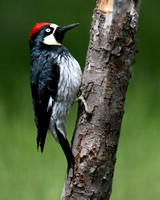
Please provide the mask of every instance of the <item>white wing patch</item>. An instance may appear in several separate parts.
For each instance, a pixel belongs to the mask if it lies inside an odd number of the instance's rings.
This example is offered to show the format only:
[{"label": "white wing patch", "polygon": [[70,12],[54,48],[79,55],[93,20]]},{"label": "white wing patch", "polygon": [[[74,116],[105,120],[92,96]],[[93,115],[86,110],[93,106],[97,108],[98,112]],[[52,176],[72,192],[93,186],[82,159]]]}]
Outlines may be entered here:
[{"label": "white wing patch", "polygon": [[52,109],[53,103],[54,101],[52,97],[50,97],[49,100],[47,110],[47,113],[51,107]]}]

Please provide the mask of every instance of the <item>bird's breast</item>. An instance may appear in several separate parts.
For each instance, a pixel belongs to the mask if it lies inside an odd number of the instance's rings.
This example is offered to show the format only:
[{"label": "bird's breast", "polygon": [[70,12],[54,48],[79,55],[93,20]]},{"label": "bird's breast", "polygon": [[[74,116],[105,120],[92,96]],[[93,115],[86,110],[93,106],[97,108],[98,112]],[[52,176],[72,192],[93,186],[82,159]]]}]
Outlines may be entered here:
[{"label": "bird's breast", "polygon": [[81,78],[82,74],[81,69],[77,61],[70,55],[66,57],[61,57],[58,59],[59,63],[60,71],[60,77],[58,85],[58,89],[57,100],[72,101],[74,100],[74,97],[76,93],[78,93],[80,85],[81,85]]}]

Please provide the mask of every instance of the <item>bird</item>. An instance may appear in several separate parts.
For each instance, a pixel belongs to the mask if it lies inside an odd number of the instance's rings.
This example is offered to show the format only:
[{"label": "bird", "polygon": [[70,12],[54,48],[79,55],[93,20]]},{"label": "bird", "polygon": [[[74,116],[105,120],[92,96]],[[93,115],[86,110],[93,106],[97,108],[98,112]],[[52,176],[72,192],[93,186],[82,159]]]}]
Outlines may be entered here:
[{"label": "bird", "polygon": [[66,157],[68,165],[68,171],[72,167],[74,167],[74,157],[70,146],[66,136],[66,127],[65,129],[66,116],[71,108],[72,104],[74,103],[75,97],[78,93],[81,85],[82,73],[81,68],[77,60],[73,57],[69,51],[62,43],[65,33],[69,30],[80,24],[76,23],[64,26],[59,26],[53,23],[40,22],[40,23],[35,24],[30,33],[29,48],[30,46],[30,82],[34,115],[34,118],[37,129],[37,150],[40,147],[42,153],[44,148],[46,136],[48,131],[51,133],[54,138],[61,146]]}]

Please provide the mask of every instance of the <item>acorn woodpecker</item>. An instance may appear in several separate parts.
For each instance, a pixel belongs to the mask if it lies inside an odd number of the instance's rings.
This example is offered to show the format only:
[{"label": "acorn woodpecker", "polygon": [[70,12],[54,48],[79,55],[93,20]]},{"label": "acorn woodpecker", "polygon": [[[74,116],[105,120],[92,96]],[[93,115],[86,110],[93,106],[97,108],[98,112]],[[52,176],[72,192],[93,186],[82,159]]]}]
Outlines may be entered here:
[{"label": "acorn woodpecker", "polygon": [[66,115],[70,109],[74,101],[75,96],[78,92],[81,84],[81,80],[82,72],[79,64],[78,63],[68,50],[67,48],[62,45],[62,41],[66,31],[67,31],[78,25],[78,23],[60,27],[58,25],[51,23],[37,23],[31,31],[30,36],[30,54],[31,58],[30,79],[31,88],[32,94],[35,123],[37,127],[37,150],[40,146],[42,153],[44,147],[47,131],[49,130],[57,142],[59,142],[65,154],[68,164],[68,169],[74,165],[74,158],[68,141],[66,137],[65,120]]}]

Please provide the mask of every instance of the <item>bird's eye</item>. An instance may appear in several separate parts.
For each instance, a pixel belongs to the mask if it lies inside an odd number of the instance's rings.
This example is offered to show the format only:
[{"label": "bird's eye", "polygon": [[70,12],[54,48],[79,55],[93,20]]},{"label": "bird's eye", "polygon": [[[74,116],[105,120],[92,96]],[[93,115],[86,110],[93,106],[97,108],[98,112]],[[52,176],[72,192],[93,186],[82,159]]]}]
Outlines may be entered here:
[{"label": "bird's eye", "polygon": [[48,28],[46,30],[47,33],[51,32],[51,30],[52,29]]}]

